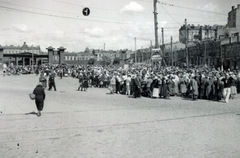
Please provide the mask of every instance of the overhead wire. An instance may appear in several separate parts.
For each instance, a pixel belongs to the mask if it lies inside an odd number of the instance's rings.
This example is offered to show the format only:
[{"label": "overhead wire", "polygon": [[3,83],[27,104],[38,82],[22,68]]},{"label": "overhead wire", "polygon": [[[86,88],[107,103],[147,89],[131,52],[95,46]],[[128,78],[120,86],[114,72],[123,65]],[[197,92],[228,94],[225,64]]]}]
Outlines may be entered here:
[{"label": "overhead wire", "polygon": [[12,10],[21,12],[34,14],[47,16],[54,17],[62,18],[67,19],[77,20],[84,21],[98,22],[109,23],[124,24],[126,24],[126,22],[109,21],[97,20],[83,19],[71,17],[65,16],[56,15],[50,14],[42,13],[31,11],[30,11],[19,9],[9,7],[3,6],[0,5],[0,8]]},{"label": "overhead wire", "polygon": [[167,5],[168,6],[181,8],[191,10],[203,12],[215,14],[222,15],[226,16],[226,14],[215,12],[203,10],[191,8],[186,7],[182,6],[174,5],[175,4],[170,4],[158,1],[160,4]]},{"label": "overhead wire", "polygon": [[[10,10],[19,12],[23,12],[28,13],[41,15],[53,17],[69,19],[74,20],[88,21],[95,22],[111,23],[122,24],[129,24],[129,22],[125,22],[111,21],[98,20],[86,19],[75,18],[73,17],[63,16],[50,14],[37,12],[33,11],[29,11],[21,9],[19,9],[11,7],[1,6],[0,4],[0,9],[5,9],[8,11]],[[159,2],[161,7],[165,10],[165,12],[177,23],[167,23],[170,24],[181,24],[177,21],[173,17],[162,5],[168,5],[173,7],[177,7],[187,9],[204,12],[216,14],[222,15],[226,15],[224,14],[214,12],[197,9],[189,8],[181,6],[172,5],[166,4],[168,3]],[[55,1],[68,4],[70,5],[74,5],[82,7],[84,7],[85,6],[73,4],[72,3],[64,2],[56,0],[52,0]],[[50,10],[38,8],[36,7],[32,7],[32,8],[44,10],[49,11],[58,12],[56,11]],[[107,9],[94,7],[97,9],[101,9],[113,11],[117,11],[116,10],[112,9]],[[164,27],[168,29],[174,29],[179,27],[168,27],[170,28]],[[72,13],[63,12],[60,12],[58,13],[70,14]],[[6,1],[5,4],[17,5],[12,3],[6,3]],[[57,34],[55,33],[43,33],[46,34]],[[226,21],[224,20],[215,20],[218,21]],[[204,21],[207,22],[215,22],[213,21]],[[18,5],[19,6],[20,6],[27,7],[23,5]],[[84,32],[76,32],[79,33],[86,33]],[[146,2],[148,1],[143,0],[141,0]],[[73,32],[67,32],[70,33],[75,33]],[[201,22],[205,22],[203,21],[198,21]],[[2,3],[4,3],[4,2],[2,2],[0,1]],[[138,39],[141,40],[141,38]],[[29,34],[31,34],[30,32]],[[41,34],[40,32],[39,34]]]},{"label": "overhead wire", "polygon": [[[79,17],[80,16],[73,13],[65,12],[58,11],[47,9],[40,8],[36,7],[32,7],[19,4],[10,3],[8,2],[4,2],[0,1],[0,3],[11,5],[23,7],[30,9],[29,8],[41,10],[50,12],[63,13],[64,14],[75,15],[75,17]],[[104,17],[104,19],[114,19],[112,18],[108,18]],[[90,16],[94,18],[98,18],[100,17]],[[115,18],[114,20],[116,20]]]},{"label": "overhead wire", "polygon": [[28,6],[26,6],[24,5],[18,4],[7,2],[0,1],[0,3],[11,5],[23,7],[37,9],[47,11],[60,13],[67,14],[76,15],[71,13],[65,12],[57,11],[46,9],[35,7],[30,6],[32,7]]},{"label": "overhead wire", "polygon": [[[66,4],[74,6],[79,6],[83,8],[88,6],[85,6],[74,3],[65,2],[57,0],[51,0],[53,1]],[[90,7],[93,8],[101,10],[106,10],[119,12],[121,10],[113,9],[104,8],[94,7]],[[147,14],[151,14],[151,12],[137,12],[135,13]]]},{"label": "overhead wire", "polygon": [[169,15],[169,12],[161,5],[160,5],[171,18],[180,25],[183,25],[181,24],[174,18],[173,17],[170,13]]},{"label": "overhead wire", "polygon": [[[8,2],[4,2],[0,1],[0,3],[8,4],[12,5],[25,7],[30,8],[43,10],[48,11],[62,13],[67,14],[76,15],[76,14],[65,12],[56,11],[47,9],[44,9],[36,7],[25,6],[23,5],[10,3]],[[95,20],[91,20],[87,19],[90,21],[104,22],[111,23],[124,23],[128,24],[128,22],[117,22],[103,21]],[[72,5],[81,6],[79,7],[84,7],[84,6],[71,3],[59,1],[60,0],[52,0],[54,1],[62,3],[64,3]],[[170,17],[179,24],[181,24],[175,20],[171,14],[170,16],[170,14],[161,4],[161,6]],[[61,17],[61,16],[57,15],[46,14],[42,13],[36,13],[35,11],[35,14],[39,14],[43,15],[43,14],[48,16]],[[9,8],[7,8],[5,6],[0,6],[1,7],[5,7],[5,8],[1,8],[3,9],[11,9]],[[21,10],[17,9],[11,8],[12,9],[14,9],[15,11],[19,11]],[[62,18],[69,18],[74,19],[71,17],[63,17],[63,15]],[[77,20],[87,20],[85,19],[81,19],[77,18]],[[31,11],[26,11],[24,10],[24,12],[29,12],[34,13]],[[117,10],[109,9],[110,10],[116,11]],[[134,21],[137,22],[143,22],[141,21]],[[175,15],[178,16],[183,16],[181,15]],[[102,7],[101,9],[103,9]],[[22,11],[23,11],[22,9],[21,12]],[[105,17],[104,19],[106,19]],[[219,19],[218,21],[220,21]],[[223,21],[222,19],[221,21]]]}]

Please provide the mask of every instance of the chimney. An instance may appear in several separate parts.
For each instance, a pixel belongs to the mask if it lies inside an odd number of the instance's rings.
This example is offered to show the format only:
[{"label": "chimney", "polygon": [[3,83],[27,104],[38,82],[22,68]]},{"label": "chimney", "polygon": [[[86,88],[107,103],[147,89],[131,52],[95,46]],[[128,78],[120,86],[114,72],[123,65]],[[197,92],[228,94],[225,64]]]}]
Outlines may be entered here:
[{"label": "chimney", "polygon": [[232,10],[234,10],[234,8],[236,7],[232,6]]}]

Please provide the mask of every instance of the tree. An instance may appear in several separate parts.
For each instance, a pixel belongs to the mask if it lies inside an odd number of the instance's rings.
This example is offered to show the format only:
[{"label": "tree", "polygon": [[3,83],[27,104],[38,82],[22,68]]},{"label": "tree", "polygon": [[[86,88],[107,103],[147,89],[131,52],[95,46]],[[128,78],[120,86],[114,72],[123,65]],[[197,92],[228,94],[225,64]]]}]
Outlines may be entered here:
[{"label": "tree", "polygon": [[116,57],[115,59],[114,57],[113,64],[120,64],[120,60],[122,60],[118,57]]},{"label": "tree", "polygon": [[93,65],[95,62],[96,61],[95,58],[90,58],[88,61],[89,66],[90,65]]},{"label": "tree", "polygon": [[102,65],[110,65],[111,63],[111,58],[107,56],[103,56],[101,62]]},{"label": "tree", "polygon": [[95,50],[93,48],[92,54],[95,56],[97,56]]},{"label": "tree", "polygon": [[84,53],[89,54],[90,52],[90,50],[87,46],[84,51]]}]

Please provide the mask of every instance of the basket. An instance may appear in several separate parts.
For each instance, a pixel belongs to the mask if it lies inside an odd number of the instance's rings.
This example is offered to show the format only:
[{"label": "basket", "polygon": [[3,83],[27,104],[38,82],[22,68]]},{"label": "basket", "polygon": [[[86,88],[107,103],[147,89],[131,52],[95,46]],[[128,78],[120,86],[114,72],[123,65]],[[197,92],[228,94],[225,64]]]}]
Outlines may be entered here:
[{"label": "basket", "polygon": [[35,94],[31,93],[29,95],[30,99],[35,100],[35,96],[36,98]]}]

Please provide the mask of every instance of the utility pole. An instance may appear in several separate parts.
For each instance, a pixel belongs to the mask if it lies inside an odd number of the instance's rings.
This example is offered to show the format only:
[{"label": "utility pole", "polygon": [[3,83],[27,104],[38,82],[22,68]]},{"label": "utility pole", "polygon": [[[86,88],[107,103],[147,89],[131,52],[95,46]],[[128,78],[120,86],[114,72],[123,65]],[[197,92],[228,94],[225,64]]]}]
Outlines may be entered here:
[{"label": "utility pole", "polygon": [[105,42],[104,44],[104,52],[105,50]]},{"label": "utility pole", "polygon": [[165,50],[164,39],[164,30],[165,29],[161,28],[162,32],[162,65],[166,65],[165,60],[165,55],[164,48]]},{"label": "utility pole", "polygon": [[136,50],[136,36],[135,38],[135,63],[137,63],[137,58],[136,53],[137,55]]},{"label": "utility pole", "polygon": [[171,57],[172,61],[171,59],[171,64],[173,67],[173,57],[172,44],[172,35],[171,38]]},{"label": "utility pole", "polygon": [[154,21],[155,35],[155,48],[158,48],[159,47],[158,40],[158,28],[157,15],[158,14],[157,11],[156,3],[157,5],[157,0],[153,0],[154,12],[153,11],[154,17]]},{"label": "utility pole", "polygon": [[206,40],[205,38],[204,45],[204,67],[206,64]]},{"label": "utility pole", "polygon": [[186,55],[186,59],[187,71],[189,69],[188,58],[188,32],[187,23],[187,19],[185,19],[185,35],[186,39],[185,46]]},{"label": "utility pole", "polygon": [[151,67],[152,65],[152,41],[150,41],[150,51],[151,55],[150,53],[150,57]]}]

